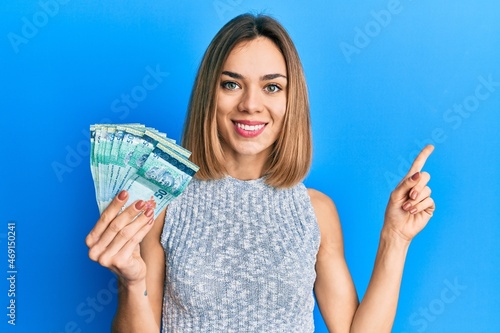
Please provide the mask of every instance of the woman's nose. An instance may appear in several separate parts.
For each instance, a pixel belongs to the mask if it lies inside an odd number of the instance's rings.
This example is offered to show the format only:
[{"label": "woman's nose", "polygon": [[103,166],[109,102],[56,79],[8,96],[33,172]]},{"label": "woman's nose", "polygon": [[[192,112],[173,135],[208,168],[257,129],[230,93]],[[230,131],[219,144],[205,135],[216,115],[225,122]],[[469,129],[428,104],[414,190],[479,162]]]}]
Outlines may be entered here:
[{"label": "woman's nose", "polygon": [[263,106],[261,93],[260,88],[249,87],[243,92],[241,100],[238,106],[239,111],[251,113],[258,112],[262,111]]}]

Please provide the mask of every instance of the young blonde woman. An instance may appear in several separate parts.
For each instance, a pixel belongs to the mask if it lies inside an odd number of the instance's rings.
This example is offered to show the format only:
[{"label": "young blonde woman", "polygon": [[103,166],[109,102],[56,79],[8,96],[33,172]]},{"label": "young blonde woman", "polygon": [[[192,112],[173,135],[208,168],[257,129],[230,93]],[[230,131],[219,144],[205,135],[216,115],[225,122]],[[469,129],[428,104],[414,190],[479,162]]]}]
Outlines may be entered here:
[{"label": "young blonde woman", "polygon": [[103,213],[86,239],[90,258],[116,273],[120,283],[119,303],[113,326],[114,332],[287,332],[313,332],[314,293],[326,325],[331,332],[390,332],[394,321],[406,253],[413,237],[426,226],[435,209],[428,183],[430,175],[420,171],[434,147],[427,146],[415,160],[408,174],[392,192],[387,207],[373,274],[364,298],[359,302],[344,256],[341,226],[334,203],[325,195],[302,184],[311,163],[311,136],[307,90],[302,67],[296,49],[283,27],[271,17],[247,15],[237,16],[219,31],[205,53],[194,84],[183,136],[183,145],[193,153],[191,160],[201,168],[186,190],[154,220],[152,208],[147,208],[144,201],[137,201],[119,214],[129,195],[123,190]]}]

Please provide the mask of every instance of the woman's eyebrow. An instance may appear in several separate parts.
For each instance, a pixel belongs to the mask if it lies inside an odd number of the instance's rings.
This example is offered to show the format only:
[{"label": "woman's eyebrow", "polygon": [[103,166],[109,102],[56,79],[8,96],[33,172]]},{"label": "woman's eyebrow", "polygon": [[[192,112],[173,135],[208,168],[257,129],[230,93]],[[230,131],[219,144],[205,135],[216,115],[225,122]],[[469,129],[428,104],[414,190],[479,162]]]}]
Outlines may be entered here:
[{"label": "woman's eyebrow", "polygon": [[235,79],[244,79],[244,77],[240,74],[233,72],[227,71],[223,71],[222,74],[225,75],[226,75]]},{"label": "woman's eyebrow", "polygon": [[273,74],[268,74],[261,77],[260,79],[263,81],[273,80],[273,79],[281,77],[282,78],[287,79],[287,77],[285,75],[277,73]]},{"label": "woman's eyebrow", "polygon": [[[272,80],[280,77],[286,79],[288,78],[285,75],[277,73],[273,74],[267,74],[261,77],[260,80],[263,81],[267,81]],[[235,79],[244,79],[244,76],[238,73],[233,72],[229,71],[224,71],[221,73]]]}]

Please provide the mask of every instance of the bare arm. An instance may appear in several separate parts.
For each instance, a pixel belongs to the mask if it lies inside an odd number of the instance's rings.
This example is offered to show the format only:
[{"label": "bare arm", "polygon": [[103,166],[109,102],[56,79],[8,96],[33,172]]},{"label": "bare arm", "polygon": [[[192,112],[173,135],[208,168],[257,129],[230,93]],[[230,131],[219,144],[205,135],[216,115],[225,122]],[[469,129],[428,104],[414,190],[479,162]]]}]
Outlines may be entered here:
[{"label": "bare arm", "polygon": [[394,321],[405,259],[409,243],[403,240],[386,230],[382,231],[379,247],[371,279],[369,285],[362,301],[359,305],[354,285],[345,260],[343,246],[342,236],[339,219],[333,203],[326,195],[309,189],[321,232],[321,243],[317,258],[316,268],[317,276],[315,286],[315,293],[319,308],[329,331],[337,333],[368,333],[373,332],[379,333],[390,332]]},{"label": "bare arm", "polygon": [[434,200],[430,197],[431,191],[427,184],[430,179],[430,174],[421,171],[427,159],[435,148],[430,145],[422,150],[415,160],[408,173],[391,194],[386,210],[383,228],[381,234],[379,247],[371,279],[365,295],[354,317],[351,332],[356,333],[375,332],[380,333],[391,332],[396,312],[406,255],[411,241],[427,224],[432,216],[435,209]]},{"label": "bare arm", "polygon": [[164,210],[157,218],[151,230],[140,244],[140,252],[147,268],[145,280],[130,284],[123,280],[119,280],[119,299],[117,312],[113,322],[113,333],[140,332],[160,332],[162,308],[165,267],[164,251],[161,245],[160,240],[165,214]]},{"label": "bare arm", "polygon": [[[327,196],[320,194],[311,195],[311,199],[316,212],[322,235],[320,249],[317,262],[317,278],[315,289],[318,304],[328,329],[333,332],[367,333],[372,332],[380,333],[391,332],[396,312],[404,265],[408,248],[412,238],[425,227],[434,212],[435,206],[430,196],[431,192],[427,184],[430,178],[429,174],[420,172],[427,158],[433,150],[433,146],[428,146],[418,156],[408,174],[392,193],[386,210],[385,219],[373,272],[368,288],[361,303],[353,303],[352,280],[346,268],[341,239],[340,223],[333,203]],[[332,235],[337,232],[339,236]]]},{"label": "bare arm", "polygon": [[355,288],[345,260],[343,240],[339,217],[333,201],[329,197],[318,191],[309,189],[309,193],[313,207],[315,211],[321,234],[320,246],[317,257],[316,268],[317,276],[314,289],[319,308],[326,324],[330,332],[343,333],[349,332],[352,320],[358,305],[358,300]]},{"label": "bare arm", "polygon": [[121,208],[127,200],[129,194],[121,192],[103,213],[95,226],[86,238],[86,242],[89,247],[89,257],[117,274],[119,283],[119,293],[118,308],[113,324],[113,332],[126,333],[140,332],[145,333],[160,333],[161,312],[164,275],[164,258],[160,238],[165,212],[164,210],[153,222],[153,211],[145,206],[143,201],[135,202],[118,215]]},{"label": "bare arm", "polygon": [[373,332],[382,333],[391,331],[396,313],[405,259],[409,244],[392,237],[384,232],[382,233],[371,279],[362,301],[355,314],[350,333],[361,332],[366,333]]}]

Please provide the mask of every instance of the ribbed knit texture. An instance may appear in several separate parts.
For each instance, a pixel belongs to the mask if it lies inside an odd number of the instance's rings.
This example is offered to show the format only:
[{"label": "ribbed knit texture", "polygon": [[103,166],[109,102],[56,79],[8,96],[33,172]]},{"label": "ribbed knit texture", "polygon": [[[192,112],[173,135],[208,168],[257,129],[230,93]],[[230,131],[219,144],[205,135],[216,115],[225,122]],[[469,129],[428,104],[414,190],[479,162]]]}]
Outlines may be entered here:
[{"label": "ribbed knit texture", "polygon": [[163,333],[183,333],[264,332],[309,333],[314,331],[313,314],[314,303],[313,286],[316,277],[315,265],[320,239],[318,224],[305,186],[301,183],[290,189],[277,189],[266,185],[263,178],[247,181],[227,177],[220,180],[202,181],[193,179],[186,190],[169,205],[161,238],[166,256],[166,276],[163,312]]}]

